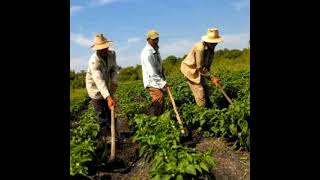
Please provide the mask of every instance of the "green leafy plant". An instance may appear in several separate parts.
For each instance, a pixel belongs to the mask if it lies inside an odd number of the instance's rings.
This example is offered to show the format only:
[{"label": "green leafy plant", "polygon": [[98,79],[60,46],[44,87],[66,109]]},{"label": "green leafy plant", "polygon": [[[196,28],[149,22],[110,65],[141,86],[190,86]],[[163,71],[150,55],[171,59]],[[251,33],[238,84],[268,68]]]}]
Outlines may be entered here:
[{"label": "green leafy plant", "polygon": [[79,124],[77,127],[70,129],[70,175],[74,176],[78,174],[83,175],[87,175],[88,171],[88,169],[86,165],[86,163],[91,161],[96,148],[96,142],[95,140],[97,135],[99,131],[99,124],[96,122],[94,110],[92,106],[90,106],[87,112],[80,117]]},{"label": "green leafy plant", "polygon": [[90,99],[87,93],[87,90],[85,89],[70,89],[70,119],[72,120],[76,119],[77,116],[79,116],[80,112],[86,108],[88,103]]},{"label": "green leafy plant", "polygon": [[202,175],[206,175],[209,173],[209,169],[215,165],[214,161],[213,161],[211,152],[202,153],[187,147],[184,147],[179,144],[181,135],[179,128],[173,119],[170,111],[167,111],[159,117],[143,115],[136,115],[134,119],[135,119],[137,130],[135,134],[134,140],[138,140],[141,144],[139,155],[143,156],[147,159],[152,159],[149,174],[152,179],[165,179],[176,178],[178,179],[182,177],[191,176],[197,177]]}]

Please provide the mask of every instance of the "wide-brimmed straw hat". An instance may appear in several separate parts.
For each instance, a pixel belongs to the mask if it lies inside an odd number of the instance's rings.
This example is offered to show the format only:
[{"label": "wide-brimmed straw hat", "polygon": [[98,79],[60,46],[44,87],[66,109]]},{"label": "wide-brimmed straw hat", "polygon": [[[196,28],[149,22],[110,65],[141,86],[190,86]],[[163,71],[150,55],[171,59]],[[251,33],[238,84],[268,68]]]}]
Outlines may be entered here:
[{"label": "wide-brimmed straw hat", "polygon": [[217,28],[209,28],[207,34],[207,35],[202,36],[202,38],[201,39],[206,42],[211,43],[218,43],[223,41],[225,39],[219,35],[219,32]]},{"label": "wide-brimmed straw hat", "polygon": [[112,45],[112,41],[108,41],[106,37],[105,38],[103,34],[96,34],[94,38],[94,41],[92,46],[90,47],[94,50],[99,50],[107,48]]}]

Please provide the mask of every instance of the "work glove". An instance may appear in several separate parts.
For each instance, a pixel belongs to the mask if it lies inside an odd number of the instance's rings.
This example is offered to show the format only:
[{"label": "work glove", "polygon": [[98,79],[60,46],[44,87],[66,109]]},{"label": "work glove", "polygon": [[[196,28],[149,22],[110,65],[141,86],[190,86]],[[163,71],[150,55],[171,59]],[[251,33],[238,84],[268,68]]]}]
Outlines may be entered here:
[{"label": "work glove", "polygon": [[166,92],[168,87],[171,91],[171,84],[170,86],[167,82],[163,88],[164,93],[165,92],[165,90]]},{"label": "work glove", "polygon": [[211,80],[211,82],[215,87],[220,88],[221,86],[219,83],[219,78],[217,77],[212,77]]},{"label": "work glove", "polygon": [[111,98],[113,97],[109,96],[107,98],[107,103],[110,110],[111,110],[112,107],[115,107],[115,101]]}]

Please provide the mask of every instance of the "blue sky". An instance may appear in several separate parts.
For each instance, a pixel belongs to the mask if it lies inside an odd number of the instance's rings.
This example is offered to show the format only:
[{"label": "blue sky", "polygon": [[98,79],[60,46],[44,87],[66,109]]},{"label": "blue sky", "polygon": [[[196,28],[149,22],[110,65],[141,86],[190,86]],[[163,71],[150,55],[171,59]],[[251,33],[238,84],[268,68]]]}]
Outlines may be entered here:
[{"label": "blue sky", "polygon": [[172,55],[180,57],[188,53],[194,44],[201,40],[201,36],[205,35],[209,27],[214,27],[218,28],[221,36],[225,38],[225,41],[219,44],[216,48],[240,49],[248,47],[248,43],[250,35],[250,4],[249,0],[165,0],[158,1],[150,0],[70,0],[70,69],[78,70],[86,70],[89,58],[93,51],[89,48],[96,33],[103,33],[108,39],[113,41],[112,49],[116,50],[118,64],[122,67],[140,65],[140,52],[146,43],[145,36],[148,30],[153,29],[157,30],[160,34],[160,40],[159,45],[162,58]]}]

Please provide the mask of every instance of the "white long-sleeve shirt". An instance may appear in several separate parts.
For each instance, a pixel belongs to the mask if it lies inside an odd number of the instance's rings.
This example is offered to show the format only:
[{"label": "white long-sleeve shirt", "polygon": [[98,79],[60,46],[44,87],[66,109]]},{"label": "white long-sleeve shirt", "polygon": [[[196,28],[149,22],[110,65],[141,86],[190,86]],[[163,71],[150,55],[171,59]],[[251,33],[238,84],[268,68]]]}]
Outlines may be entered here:
[{"label": "white long-sleeve shirt", "polygon": [[143,80],[144,86],[145,88],[150,87],[161,89],[166,85],[166,81],[164,79],[163,75],[163,71],[161,59],[160,52],[156,52],[154,48],[147,42],[146,46],[145,46],[140,55],[142,68]]},{"label": "white long-sleeve shirt", "polygon": [[93,99],[105,99],[109,96],[115,92],[109,92],[110,84],[110,83],[117,84],[117,80],[118,66],[116,60],[116,56],[115,51],[109,49],[108,53],[108,57],[107,61],[106,61],[99,56],[98,56],[96,52],[90,57],[89,64],[86,76],[86,86],[89,96]]}]

